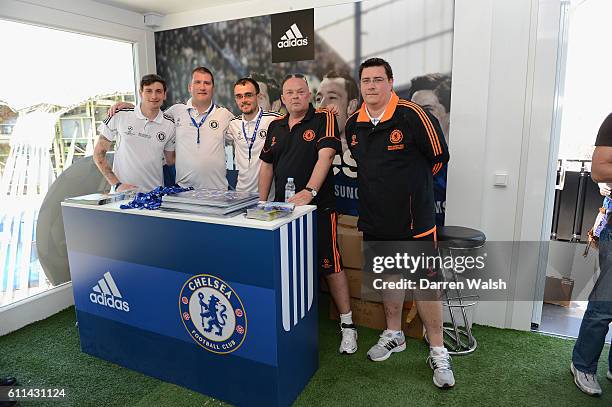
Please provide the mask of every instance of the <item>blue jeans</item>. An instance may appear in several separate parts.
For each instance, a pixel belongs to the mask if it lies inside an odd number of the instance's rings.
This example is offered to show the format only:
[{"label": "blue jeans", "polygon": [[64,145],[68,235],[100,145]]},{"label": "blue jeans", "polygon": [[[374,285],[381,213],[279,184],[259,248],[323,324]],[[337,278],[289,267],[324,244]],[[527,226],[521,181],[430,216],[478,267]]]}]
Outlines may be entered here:
[{"label": "blue jeans", "polygon": [[[603,348],[609,325],[612,321],[612,228],[608,224],[600,233],[599,250],[600,274],[589,297],[589,302],[580,327],[579,336],[573,350],[572,362],[577,369],[585,373],[595,374],[597,370],[597,364]],[[609,354],[609,362],[608,369],[612,372],[612,349]]]}]

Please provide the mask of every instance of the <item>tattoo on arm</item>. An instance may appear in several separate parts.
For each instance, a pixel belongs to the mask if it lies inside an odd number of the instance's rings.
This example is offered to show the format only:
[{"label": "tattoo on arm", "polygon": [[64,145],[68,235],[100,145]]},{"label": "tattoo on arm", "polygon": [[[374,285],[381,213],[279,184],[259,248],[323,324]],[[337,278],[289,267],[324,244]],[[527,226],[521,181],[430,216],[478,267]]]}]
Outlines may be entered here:
[{"label": "tattoo on arm", "polygon": [[111,167],[106,159],[106,154],[111,146],[111,141],[102,136],[100,136],[94,150],[93,158],[96,165],[102,174],[109,183],[111,185],[116,185],[119,181],[115,174],[113,172]]}]

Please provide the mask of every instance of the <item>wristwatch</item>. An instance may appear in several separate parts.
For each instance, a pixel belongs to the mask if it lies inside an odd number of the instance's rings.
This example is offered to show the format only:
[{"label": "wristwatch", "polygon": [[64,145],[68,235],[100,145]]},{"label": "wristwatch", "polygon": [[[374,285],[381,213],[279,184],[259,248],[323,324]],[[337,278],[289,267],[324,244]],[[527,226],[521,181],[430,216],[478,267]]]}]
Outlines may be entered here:
[{"label": "wristwatch", "polygon": [[317,196],[317,192],[318,193],[316,189],[312,188],[307,186],[306,188],[305,186],[305,190],[309,191],[312,195],[313,198]]},{"label": "wristwatch", "polygon": [[114,185],[116,191],[122,184],[122,182],[119,182]]}]

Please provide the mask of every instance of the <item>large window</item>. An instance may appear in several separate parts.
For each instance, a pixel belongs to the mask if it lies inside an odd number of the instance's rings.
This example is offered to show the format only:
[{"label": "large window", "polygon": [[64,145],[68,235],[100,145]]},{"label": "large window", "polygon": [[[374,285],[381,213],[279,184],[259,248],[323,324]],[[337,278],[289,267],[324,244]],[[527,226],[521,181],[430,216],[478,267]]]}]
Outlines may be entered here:
[{"label": "large window", "polygon": [[[584,1],[576,0],[571,2],[566,71],[563,100],[563,110],[559,156],[560,160],[590,160],[593,152],[595,140],[599,127],[605,118],[612,110],[612,99],[609,95],[612,91],[612,54],[605,51],[609,45],[609,39],[612,35],[612,27],[609,23],[609,18],[612,12],[612,3],[608,0],[596,0]],[[579,164],[576,169],[580,169]]]},{"label": "large window", "polygon": [[131,43],[72,33],[59,30],[0,20],[0,47],[3,57],[0,66],[0,307],[50,288],[47,270],[43,270],[39,263],[36,241],[36,225],[41,204],[50,186],[59,175],[77,161],[92,154],[98,124],[104,119],[109,106],[120,100],[135,101],[133,48]]}]

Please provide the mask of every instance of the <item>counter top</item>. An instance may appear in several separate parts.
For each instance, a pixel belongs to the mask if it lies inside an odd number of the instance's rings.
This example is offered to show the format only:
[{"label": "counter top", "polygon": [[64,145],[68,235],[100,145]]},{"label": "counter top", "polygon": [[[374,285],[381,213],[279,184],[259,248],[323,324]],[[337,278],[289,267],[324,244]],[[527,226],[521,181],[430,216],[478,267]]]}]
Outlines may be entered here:
[{"label": "counter top", "polygon": [[244,213],[229,217],[221,217],[156,210],[138,209],[120,209],[120,205],[127,204],[130,200],[125,200],[102,205],[94,205],[80,204],[68,202],[62,202],[62,206],[67,207],[79,208],[98,211],[116,212],[128,215],[149,216],[154,217],[207,223],[250,228],[268,230],[274,230],[315,210],[316,206],[312,205],[308,205],[296,207],[292,214],[288,216],[270,221],[264,221],[246,218]]}]

